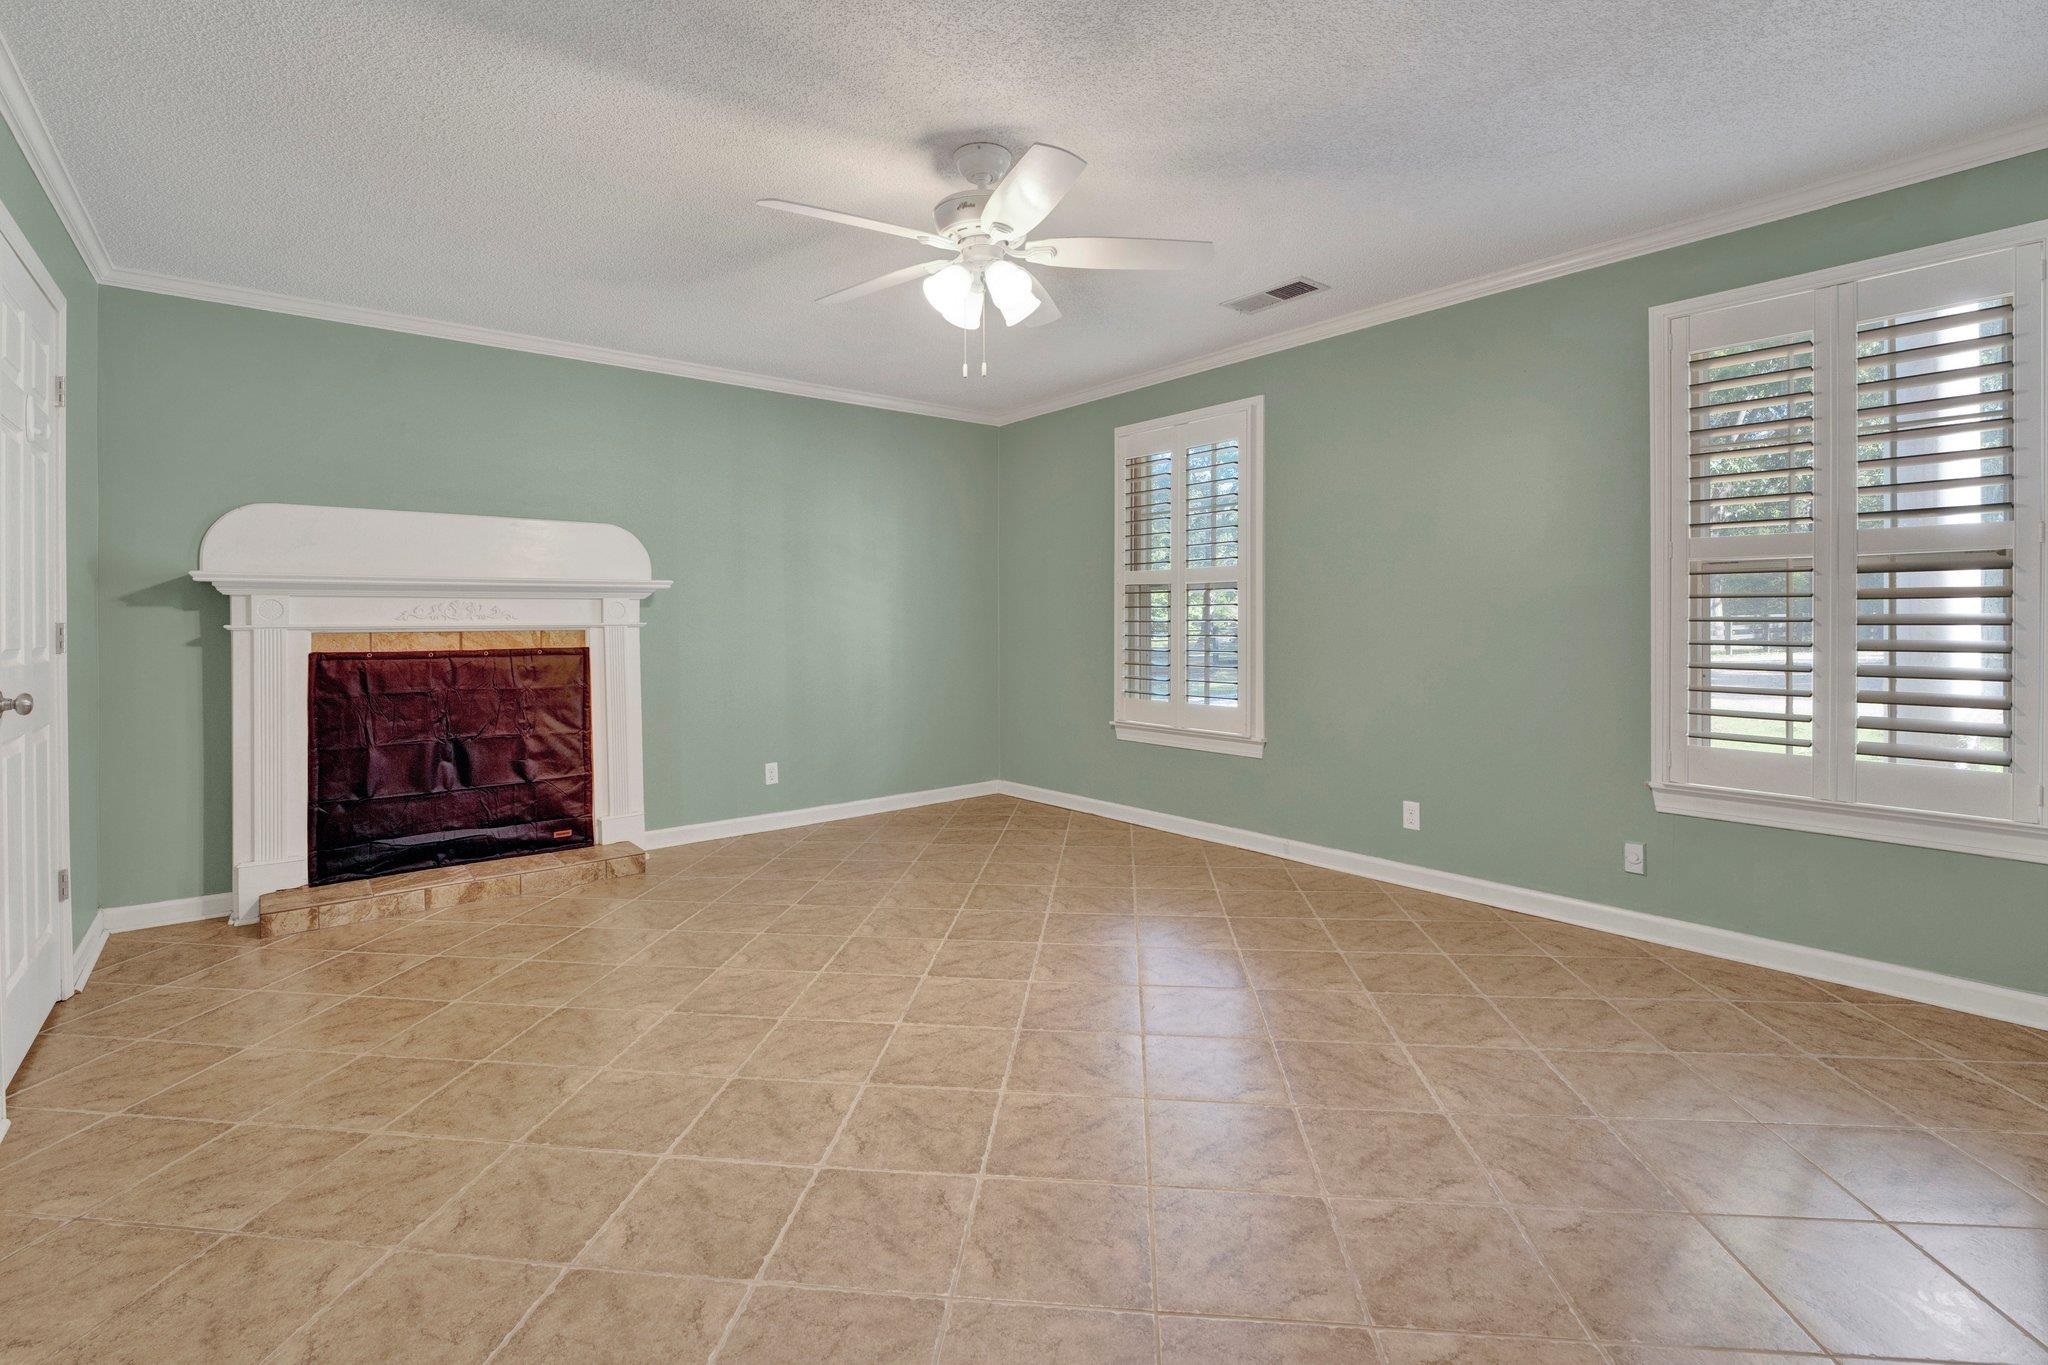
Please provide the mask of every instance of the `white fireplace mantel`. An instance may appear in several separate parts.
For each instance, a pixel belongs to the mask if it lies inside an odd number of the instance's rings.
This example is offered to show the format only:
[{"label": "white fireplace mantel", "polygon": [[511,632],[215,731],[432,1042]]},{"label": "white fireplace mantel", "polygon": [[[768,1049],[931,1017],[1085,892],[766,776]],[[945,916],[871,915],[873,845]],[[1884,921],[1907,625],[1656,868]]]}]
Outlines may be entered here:
[{"label": "white fireplace mantel", "polygon": [[230,598],[233,783],[234,920],[251,922],[263,892],[307,884],[308,664],[315,632],[581,629],[590,649],[595,836],[602,843],[638,840],[645,827],[639,644],[640,602],[670,582],[653,578],[648,553],[629,531],[607,524],[282,504],[250,504],[221,515],[202,540],[195,580],[211,584]]}]

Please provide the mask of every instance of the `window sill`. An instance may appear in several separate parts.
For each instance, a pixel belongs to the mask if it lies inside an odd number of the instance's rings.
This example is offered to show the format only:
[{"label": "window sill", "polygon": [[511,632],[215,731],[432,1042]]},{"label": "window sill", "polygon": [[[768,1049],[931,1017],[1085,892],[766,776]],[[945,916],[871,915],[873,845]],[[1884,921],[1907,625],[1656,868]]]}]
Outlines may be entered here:
[{"label": "window sill", "polygon": [[1846,804],[1800,797],[1652,781],[1649,785],[1658,812],[2048,864],[2048,828],[1989,818]]},{"label": "window sill", "polygon": [[1163,746],[1204,751],[1234,756],[1257,758],[1263,757],[1264,739],[1197,731],[1115,722],[1113,728],[1118,739]]}]

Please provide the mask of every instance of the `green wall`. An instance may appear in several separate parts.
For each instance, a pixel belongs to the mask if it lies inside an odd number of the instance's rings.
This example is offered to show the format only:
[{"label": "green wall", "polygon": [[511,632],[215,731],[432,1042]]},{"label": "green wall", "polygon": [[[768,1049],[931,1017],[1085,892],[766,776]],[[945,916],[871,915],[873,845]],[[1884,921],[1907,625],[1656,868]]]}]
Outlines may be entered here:
[{"label": "green wall", "polygon": [[61,368],[66,377],[67,645],[69,667],[72,906],[74,933],[82,935],[99,906],[97,867],[101,847],[97,779],[99,736],[96,722],[99,648],[95,621],[99,468],[100,343],[99,338],[99,289],[43,189],[7,128],[0,124],[0,202],[20,226],[40,262],[55,280],[66,304],[67,353]]},{"label": "green wall", "polygon": [[[637,533],[672,586],[646,602],[643,642],[648,824],[659,827],[983,780],[994,776],[996,431],[990,428],[110,288],[102,293],[104,397],[100,547],[102,821],[116,832],[101,856],[102,901],[117,906],[226,890],[231,879],[227,600],[186,577],[213,518],[245,502],[282,501],[610,521]],[[764,786],[761,764],[781,763],[781,785]]]},{"label": "green wall", "polygon": [[[2048,990],[2048,866],[1653,814],[1649,793],[1648,401],[1646,309],[1663,303],[2048,217],[2048,153],[2041,153],[1248,361],[1008,426],[1001,431],[1001,773],[1010,780],[2006,985]],[[1256,394],[1267,400],[1267,755],[1257,761],[1116,741],[1110,727],[1111,448],[1114,427]],[[1648,877],[1620,872],[1623,841],[1647,842]],[[1400,800],[1423,802],[1423,831],[1399,829]]]}]

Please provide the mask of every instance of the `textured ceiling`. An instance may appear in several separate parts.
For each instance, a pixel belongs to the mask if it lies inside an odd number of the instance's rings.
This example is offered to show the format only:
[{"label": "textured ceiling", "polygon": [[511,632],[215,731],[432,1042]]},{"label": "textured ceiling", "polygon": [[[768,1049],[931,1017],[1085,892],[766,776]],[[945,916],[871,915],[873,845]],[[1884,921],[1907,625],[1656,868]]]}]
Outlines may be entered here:
[{"label": "textured ceiling", "polygon": [[[1070,0],[697,0],[62,0],[0,0],[0,26],[107,253],[116,266],[623,350],[995,415],[1386,301],[1785,191],[2048,115],[2048,7],[2039,0],[1691,0]],[[1066,317],[1051,327],[992,335],[989,379],[959,379],[959,338],[908,289],[827,309],[815,297],[929,255],[914,243],[775,214],[751,201],[777,195],[923,227],[951,189],[950,148],[974,139],[1056,143],[1087,158],[1090,168],[1042,233],[1201,236],[1219,244],[1210,268],[1162,275],[1041,270]],[[1303,273],[1334,286],[1329,293],[1246,318],[1217,305]]]}]

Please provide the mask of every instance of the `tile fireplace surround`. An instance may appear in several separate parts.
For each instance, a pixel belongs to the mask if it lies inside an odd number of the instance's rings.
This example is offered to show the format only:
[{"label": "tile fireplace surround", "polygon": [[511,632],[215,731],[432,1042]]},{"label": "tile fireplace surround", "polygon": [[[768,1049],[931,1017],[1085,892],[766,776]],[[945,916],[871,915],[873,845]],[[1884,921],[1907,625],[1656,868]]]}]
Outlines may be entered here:
[{"label": "tile fireplace surround", "polygon": [[423,639],[453,631],[578,631],[590,652],[595,837],[599,844],[638,841],[645,827],[639,646],[640,602],[669,583],[652,577],[647,550],[629,531],[607,524],[279,504],[250,504],[220,516],[203,538],[195,580],[212,584],[230,599],[233,778],[233,922],[252,923],[264,893],[308,884],[308,663],[316,634],[419,632]]}]

